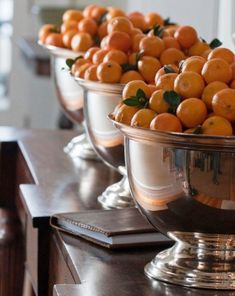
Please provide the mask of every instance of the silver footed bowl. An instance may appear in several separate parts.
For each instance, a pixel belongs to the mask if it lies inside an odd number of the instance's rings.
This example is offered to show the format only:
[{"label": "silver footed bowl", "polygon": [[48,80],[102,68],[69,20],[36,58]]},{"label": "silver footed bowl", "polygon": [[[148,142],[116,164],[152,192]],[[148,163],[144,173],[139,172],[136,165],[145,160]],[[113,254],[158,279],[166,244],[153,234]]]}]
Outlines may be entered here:
[{"label": "silver footed bowl", "polygon": [[[57,95],[58,101],[65,115],[74,122],[79,125],[84,130],[84,126],[83,105],[83,89],[78,87],[74,80],[71,76],[69,72],[66,68],[66,61],[69,57],[73,59],[79,56],[83,55],[83,53],[75,52],[71,50],[50,45],[45,45],[39,42],[42,47],[49,52],[51,61],[51,71],[53,78]],[[98,159],[96,154],[92,148],[92,147],[85,132],[82,133],[82,134],[72,139],[63,150],[73,158],[79,157],[85,159]]]},{"label": "silver footed bowl", "polygon": [[112,124],[108,118],[108,114],[113,111],[117,104],[120,102],[122,93],[123,85],[119,84],[112,84],[97,82],[76,78],[77,83],[84,89],[84,110],[87,132],[94,149],[99,156],[105,163],[118,171],[123,177],[120,182],[110,185],[98,198],[98,200],[105,209],[116,208],[122,208],[134,206],[134,201],[130,194],[128,181],[126,177],[124,155],[123,136]]},{"label": "silver footed bowl", "polygon": [[125,150],[127,173],[132,194],[141,212],[155,228],[176,241],[174,246],[158,254],[145,268],[145,272],[149,277],[171,283],[191,287],[214,289],[235,289],[235,137],[227,137],[205,136],[163,132],[131,127],[114,121],[115,126],[125,135]]}]

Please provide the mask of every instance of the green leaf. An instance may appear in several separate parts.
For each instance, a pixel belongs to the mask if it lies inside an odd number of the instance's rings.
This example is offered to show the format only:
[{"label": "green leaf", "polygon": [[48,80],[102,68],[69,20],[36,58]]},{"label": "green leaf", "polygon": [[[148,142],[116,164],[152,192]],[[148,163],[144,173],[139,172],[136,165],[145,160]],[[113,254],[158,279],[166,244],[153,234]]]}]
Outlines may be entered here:
[{"label": "green leaf", "polygon": [[123,64],[121,65],[123,72],[126,72],[132,70],[137,70],[137,66],[132,64],[126,63],[127,64]]},{"label": "green leaf", "polygon": [[193,134],[202,134],[203,132],[202,126],[198,125],[200,126],[198,126],[194,129]]},{"label": "green leaf", "polygon": [[146,96],[143,90],[139,88],[136,93],[136,97],[139,99],[142,98],[146,99]]},{"label": "green leaf", "polygon": [[176,73],[174,69],[170,66],[169,65],[165,65],[164,68],[164,70],[166,74],[169,73]]},{"label": "green leaf", "polygon": [[139,106],[139,99],[138,101],[137,97],[132,97],[128,98],[124,100],[123,99],[123,103],[129,106]]},{"label": "green leaf", "polygon": [[222,45],[222,42],[218,39],[216,38],[212,40],[209,45],[211,49],[212,49],[216,48]]},{"label": "green leaf", "polygon": [[170,106],[168,111],[171,113],[175,113],[177,108],[181,101],[181,99],[179,95],[174,91],[165,91],[163,97],[164,99]]},{"label": "green leaf", "polygon": [[162,38],[164,30],[164,28],[159,25],[155,25],[153,28],[154,37],[155,36],[156,36],[160,38]]},{"label": "green leaf", "polygon": [[175,22],[171,22],[170,17],[167,17],[164,21],[164,26],[176,25],[176,23]]},{"label": "green leaf", "polygon": [[75,59],[69,59],[71,58],[67,59],[66,60],[66,64],[69,68],[70,70],[75,62]]}]

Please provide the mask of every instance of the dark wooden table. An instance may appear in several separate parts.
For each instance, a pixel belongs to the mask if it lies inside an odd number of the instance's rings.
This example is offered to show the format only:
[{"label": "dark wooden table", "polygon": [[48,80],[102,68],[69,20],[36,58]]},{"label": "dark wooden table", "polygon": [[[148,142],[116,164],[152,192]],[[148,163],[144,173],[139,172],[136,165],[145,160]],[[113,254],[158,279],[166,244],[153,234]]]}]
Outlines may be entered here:
[{"label": "dark wooden table", "polygon": [[26,271],[34,292],[29,295],[41,296],[52,295],[54,286],[54,295],[61,296],[100,296],[165,295],[224,295],[228,296],[235,295],[235,292],[221,292],[182,288],[178,286],[170,285],[149,279],[144,274],[143,269],[145,264],[153,258],[160,249],[155,247],[130,249],[112,251],[98,246],[81,239],[50,229],[49,224],[49,216],[54,213],[79,211],[87,209],[98,209],[97,197],[107,186],[119,180],[120,176],[101,162],[80,160],[73,162],[63,151],[63,147],[76,133],[69,131],[29,131],[6,128],[0,128],[1,155],[0,168],[0,192],[6,198],[1,201],[6,207],[15,208],[20,217],[26,245]]}]

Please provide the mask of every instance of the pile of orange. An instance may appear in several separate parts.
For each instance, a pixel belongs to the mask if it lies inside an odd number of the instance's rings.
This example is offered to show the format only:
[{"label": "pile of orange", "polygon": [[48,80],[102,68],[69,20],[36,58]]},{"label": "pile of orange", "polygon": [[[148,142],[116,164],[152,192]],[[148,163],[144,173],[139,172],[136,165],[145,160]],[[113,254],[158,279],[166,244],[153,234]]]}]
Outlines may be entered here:
[{"label": "pile of orange", "polygon": [[211,51],[206,59],[200,56],[193,56],[182,61],[177,73],[172,73],[162,74],[160,69],[155,77],[156,89],[142,81],[138,80],[130,82],[125,86],[122,95],[123,99],[121,103],[114,111],[114,117],[116,121],[133,126],[173,132],[181,132],[199,134],[223,136],[231,136],[235,134],[234,124],[235,122],[235,59],[234,54],[231,50],[221,47]]}]

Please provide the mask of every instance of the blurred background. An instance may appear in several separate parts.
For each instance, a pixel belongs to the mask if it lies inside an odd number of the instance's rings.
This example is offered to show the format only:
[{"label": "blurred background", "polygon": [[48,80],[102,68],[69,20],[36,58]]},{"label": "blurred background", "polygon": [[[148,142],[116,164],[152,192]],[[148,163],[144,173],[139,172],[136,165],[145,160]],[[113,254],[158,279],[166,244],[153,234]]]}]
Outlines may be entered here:
[{"label": "blurred background", "polygon": [[[49,56],[42,50],[36,46],[37,34],[41,25],[45,23],[60,23],[62,13],[69,8],[82,8],[91,3],[97,3],[101,5],[119,7],[129,11],[134,11],[138,10],[144,13],[151,11],[156,11],[165,17],[171,17],[171,20],[182,24],[193,25],[200,32],[200,36],[209,41],[216,37],[222,41],[224,46],[234,49],[233,40],[233,36],[235,33],[235,0],[176,0],[132,0],[94,1],[62,0],[58,1],[38,0],[0,0],[0,125],[4,125],[31,128],[45,128],[54,129],[58,128],[58,122],[60,113],[52,80],[47,70],[49,61]],[[39,72],[35,60],[39,61],[45,65],[45,71]]]}]

